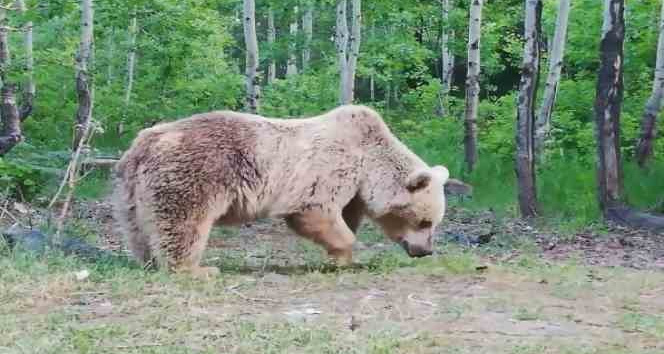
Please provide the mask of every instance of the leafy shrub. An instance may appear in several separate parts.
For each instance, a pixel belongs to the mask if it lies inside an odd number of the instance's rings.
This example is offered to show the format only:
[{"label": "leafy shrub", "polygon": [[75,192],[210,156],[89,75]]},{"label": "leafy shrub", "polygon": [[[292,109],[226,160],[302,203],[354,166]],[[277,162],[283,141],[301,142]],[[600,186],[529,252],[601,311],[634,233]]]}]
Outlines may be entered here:
[{"label": "leafy shrub", "polygon": [[14,162],[0,157],[0,189],[5,193],[13,197],[29,199],[39,192],[44,181],[43,180],[44,177],[40,171],[27,165]]}]

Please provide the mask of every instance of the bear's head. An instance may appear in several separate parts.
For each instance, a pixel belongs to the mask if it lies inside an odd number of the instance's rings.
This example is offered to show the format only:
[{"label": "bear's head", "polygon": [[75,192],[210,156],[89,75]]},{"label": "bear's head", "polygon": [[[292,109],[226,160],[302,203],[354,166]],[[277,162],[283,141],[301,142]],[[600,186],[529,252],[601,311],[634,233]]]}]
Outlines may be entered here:
[{"label": "bear's head", "polygon": [[420,257],[432,254],[433,250],[433,232],[445,215],[446,202],[444,189],[449,177],[449,171],[444,166],[435,166],[430,168],[422,168],[411,173],[404,182],[402,188],[391,202],[386,212],[376,220],[388,237],[402,246],[411,257]]}]

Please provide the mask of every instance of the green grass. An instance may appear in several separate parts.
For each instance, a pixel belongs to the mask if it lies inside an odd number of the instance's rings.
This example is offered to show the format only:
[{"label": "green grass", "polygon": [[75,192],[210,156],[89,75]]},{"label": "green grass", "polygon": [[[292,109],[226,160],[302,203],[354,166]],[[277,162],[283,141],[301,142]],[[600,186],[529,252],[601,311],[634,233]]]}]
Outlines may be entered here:
[{"label": "green grass", "polygon": [[[86,262],[54,252],[40,256],[8,249],[0,243],[0,342],[0,353],[211,353],[226,352],[249,353],[478,353],[656,353],[647,346],[663,339],[664,319],[659,314],[663,310],[655,295],[664,279],[660,273],[583,266],[577,262],[551,263],[527,253],[509,263],[488,263],[488,269],[478,273],[476,266],[484,263],[481,253],[445,244],[437,257],[409,258],[398,248],[360,255],[364,268],[321,272],[311,269],[303,272],[283,275],[284,283],[263,283],[259,273],[224,271],[219,278],[208,281],[196,281],[185,276],[143,270],[130,260],[114,259]],[[291,317],[285,313],[307,308],[319,309],[319,314],[303,318]],[[82,281],[76,280],[74,273],[83,269],[90,270],[90,277]],[[628,344],[615,337],[615,331],[630,335]],[[357,330],[351,331],[348,327],[351,315],[357,319]],[[218,262],[241,260],[244,256],[238,253]],[[564,336],[554,335],[561,329],[576,331]],[[314,252],[307,248],[293,251]]]}]

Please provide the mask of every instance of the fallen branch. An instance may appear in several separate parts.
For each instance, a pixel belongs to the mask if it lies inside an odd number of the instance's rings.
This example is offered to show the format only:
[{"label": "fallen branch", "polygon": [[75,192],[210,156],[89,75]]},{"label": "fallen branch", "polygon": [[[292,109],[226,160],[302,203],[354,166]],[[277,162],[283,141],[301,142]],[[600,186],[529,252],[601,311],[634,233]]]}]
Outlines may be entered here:
[{"label": "fallen branch", "polygon": [[657,232],[664,232],[664,215],[644,213],[625,206],[618,206],[607,209],[606,218],[611,221],[623,226]]},{"label": "fallen branch", "polygon": [[4,207],[0,207],[0,211],[3,213],[0,215],[0,219],[4,217],[5,214],[11,218],[14,222],[21,226],[24,226],[16,217],[3,206]]},{"label": "fallen branch", "polygon": [[472,186],[461,181],[453,178],[449,178],[446,183],[444,187],[444,191],[446,195],[456,195],[471,196],[473,190]]},{"label": "fallen branch", "polygon": [[55,195],[49,204],[48,208],[50,209],[58,199],[66,183],[68,186],[68,190],[60,213],[56,221],[56,231],[54,239],[57,244],[64,223],[64,219],[68,210],[73,194],[76,182],[76,176],[78,172],[79,162],[81,156],[81,152],[84,146],[88,144],[92,137],[91,129],[90,128],[93,123],[92,121],[88,121],[84,128],[82,137],[79,141],[74,154],[66,170],[65,177],[62,181]]},{"label": "fallen branch", "polygon": [[81,163],[81,170],[87,170],[95,168],[101,168],[112,169],[119,160],[114,158],[92,158],[86,159]]},{"label": "fallen branch", "polygon": [[432,307],[436,307],[438,306],[434,303],[430,301],[424,300],[420,300],[415,298],[415,294],[410,294],[407,296],[408,300],[409,300],[416,303],[426,305]]}]

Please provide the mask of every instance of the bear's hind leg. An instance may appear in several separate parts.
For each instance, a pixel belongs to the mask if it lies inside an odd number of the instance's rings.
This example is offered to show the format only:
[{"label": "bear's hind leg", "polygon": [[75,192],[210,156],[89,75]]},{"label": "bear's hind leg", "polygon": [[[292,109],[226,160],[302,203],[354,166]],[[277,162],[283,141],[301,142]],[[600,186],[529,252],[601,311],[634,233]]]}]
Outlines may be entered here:
[{"label": "bear's hind leg", "polygon": [[219,268],[213,267],[201,267],[200,262],[206,247],[210,231],[212,227],[212,222],[206,219],[199,222],[195,220],[179,221],[172,219],[164,222],[160,227],[160,242],[159,246],[161,256],[167,264],[168,268],[177,273],[183,273],[190,274],[193,278],[206,279],[214,277],[220,274]]},{"label": "bear's hind leg", "polygon": [[321,211],[307,211],[305,212],[289,215],[286,219],[288,226],[300,235],[309,239],[321,245],[326,249],[329,256],[334,260],[336,264],[342,266],[349,265],[352,261],[352,247],[355,241],[355,236],[344,220],[341,213],[325,213]]}]

